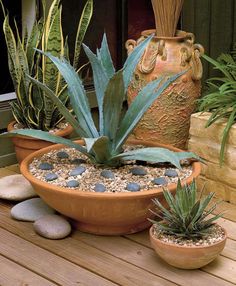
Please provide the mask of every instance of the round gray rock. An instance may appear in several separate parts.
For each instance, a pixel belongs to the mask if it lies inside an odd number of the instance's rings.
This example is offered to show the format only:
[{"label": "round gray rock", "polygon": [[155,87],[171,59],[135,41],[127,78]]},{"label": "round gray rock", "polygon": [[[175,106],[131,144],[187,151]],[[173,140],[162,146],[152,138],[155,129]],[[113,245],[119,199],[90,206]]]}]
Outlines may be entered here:
[{"label": "round gray rock", "polygon": [[1,178],[0,179],[0,198],[3,199],[15,201],[21,201],[34,197],[38,196],[37,195],[28,180],[27,180],[20,174],[15,174],[17,175],[12,175]]},{"label": "round gray rock", "polygon": [[55,210],[50,207],[46,204],[44,202],[41,198],[34,198],[22,202],[14,206],[11,210],[11,214],[12,218],[17,219],[15,220],[29,221],[33,222],[37,220],[41,217],[50,214],[54,214]]},{"label": "round gray rock", "polygon": [[47,215],[40,218],[38,220],[34,222],[33,226],[36,233],[46,238],[53,239],[60,239],[64,238],[70,234],[71,232],[71,226],[67,220],[62,217],[58,215],[52,215]]}]

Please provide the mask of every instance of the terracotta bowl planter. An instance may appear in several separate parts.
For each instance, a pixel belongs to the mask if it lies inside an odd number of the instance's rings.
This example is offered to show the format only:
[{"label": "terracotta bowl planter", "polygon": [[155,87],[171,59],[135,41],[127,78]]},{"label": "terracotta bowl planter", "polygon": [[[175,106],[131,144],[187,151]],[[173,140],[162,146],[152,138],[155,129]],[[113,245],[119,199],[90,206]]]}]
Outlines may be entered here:
[{"label": "terracotta bowl planter", "polygon": [[174,244],[168,243],[158,239],[154,234],[154,229],[152,225],[149,232],[151,243],[156,252],[164,261],[173,266],[178,268],[185,269],[197,269],[202,267],[210,263],[220,254],[223,249],[225,245],[227,236],[224,229],[225,234],[224,238],[220,241],[208,246],[182,246]]},{"label": "terracotta bowl planter", "polygon": [[[47,147],[32,154],[22,161],[21,168],[21,172],[31,183],[37,193],[46,203],[59,212],[74,220],[77,228],[85,232],[103,235],[118,235],[138,232],[150,226],[150,222],[146,219],[151,216],[149,209],[152,208],[152,199],[156,197],[163,201],[162,188],[158,188],[150,190],[130,193],[99,193],[79,191],[80,190],[73,191],[47,183],[35,178],[29,171],[29,165],[35,157],[40,157],[44,154],[52,150],[62,149],[63,145],[59,144],[53,146]],[[192,163],[193,173],[184,181],[189,184],[200,172],[200,163],[196,162]],[[129,144],[142,144],[148,146],[157,146],[162,147],[165,146],[149,142],[134,140],[130,140]],[[168,187],[173,192],[176,188],[176,184],[172,184]],[[170,149],[180,151],[177,148],[169,147]]]},{"label": "terracotta bowl planter", "polygon": [[[54,143],[49,142],[42,140],[30,137],[17,135],[18,136],[12,137],[12,141],[14,145],[15,149],[16,156],[18,163],[21,163],[23,159],[27,157],[30,154],[36,151],[54,144]],[[73,129],[69,124],[65,129],[55,132],[55,135],[63,137],[67,137],[72,133]],[[14,125],[17,123],[14,121],[10,123],[9,124],[7,128],[8,132],[14,130]]]}]

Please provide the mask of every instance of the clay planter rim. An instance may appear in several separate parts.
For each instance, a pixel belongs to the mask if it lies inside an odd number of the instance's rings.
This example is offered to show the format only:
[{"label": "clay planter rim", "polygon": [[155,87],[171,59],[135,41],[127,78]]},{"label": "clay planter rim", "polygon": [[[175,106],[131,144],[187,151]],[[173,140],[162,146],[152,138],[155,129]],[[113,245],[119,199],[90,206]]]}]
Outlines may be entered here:
[{"label": "clay planter rim", "polygon": [[177,248],[188,249],[196,248],[199,249],[205,249],[210,248],[215,245],[222,243],[222,241],[224,241],[226,242],[227,237],[227,233],[225,229],[221,226],[220,226],[224,232],[225,235],[224,236],[221,240],[211,244],[211,245],[204,246],[200,246],[194,245],[195,246],[183,245],[179,245],[175,243],[171,243],[163,241],[158,238],[154,235],[154,226],[153,224],[149,230],[149,234],[151,238],[155,241],[157,241],[167,246],[173,247],[171,246],[173,246]]},{"label": "clay planter rim", "polygon": [[[32,183],[40,187],[49,189],[66,194],[68,194],[68,188],[65,188],[51,184],[45,182],[38,179],[31,174],[29,170],[29,165],[35,157],[40,157],[44,154],[52,150],[56,150],[67,147],[61,144],[56,144],[39,150],[33,153],[28,156],[21,162],[20,169],[21,173]],[[129,198],[129,199],[146,197],[147,195],[152,196],[155,194],[162,193],[163,191],[162,187],[136,192],[110,193],[98,193],[85,191],[81,191],[78,189],[74,192],[70,192],[69,195],[75,197],[79,196],[86,197],[99,198],[104,199],[104,198],[113,200],[118,199],[125,199]],[[152,147],[156,146],[163,147],[170,149],[174,151],[183,151],[177,148],[168,145],[153,143],[153,142],[137,140],[128,140],[127,143],[132,144],[140,145],[140,144]],[[181,181],[182,183],[187,184],[191,183],[195,177],[196,178],[199,175],[201,170],[201,166],[199,162],[193,162],[192,165],[193,171],[191,175],[187,178]],[[173,192],[176,188],[176,184],[173,183],[168,186],[169,191]],[[77,140],[74,142],[79,142],[82,144],[84,140]]]},{"label": "clay planter rim", "polygon": [[186,32],[181,30],[178,30],[175,32],[179,34],[177,36],[169,37],[161,36],[157,36],[155,35],[156,31],[155,29],[147,29],[149,30],[144,30],[141,32],[141,36],[147,37],[153,34],[154,34],[154,35],[153,39],[158,40],[162,39],[165,40],[176,40],[174,41],[184,39],[189,33]]},{"label": "clay planter rim", "polygon": [[[53,134],[57,136],[64,137],[70,135],[72,133],[73,129],[71,125],[66,126],[64,129],[59,130],[54,133]],[[13,121],[8,124],[7,129],[9,131],[15,130],[14,125],[18,122],[14,121]],[[26,139],[35,141],[42,140],[40,139],[39,139],[31,137],[20,135],[15,135],[16,137],[20,137]]]}]

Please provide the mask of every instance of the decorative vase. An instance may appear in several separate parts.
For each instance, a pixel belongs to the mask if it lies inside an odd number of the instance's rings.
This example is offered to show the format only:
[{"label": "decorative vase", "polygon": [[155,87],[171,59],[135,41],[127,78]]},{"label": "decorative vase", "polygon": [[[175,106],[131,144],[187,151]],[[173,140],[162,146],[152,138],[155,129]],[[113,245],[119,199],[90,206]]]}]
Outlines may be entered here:
[{"label": "decorative vase", "polygon": [[222,228],[224,232],[224,237],[219,241],[206,246],[192,246],[180,245],[173,243],[165,242],[155,236],[154,231],[154,227],[152,226],[149,232],[150,240],[153,247],[157,254],[165,261],[169,264],[175,267],[183,269],[197,269],[203,267],[211,262],[221,253],[225,246],[227,237],[226,230]]},{"label": "decorative vase", "polygon": [[[194,111],[196,106],[196,100],[200,95],[201,88],[202,66],[200,57],[204,52],[203,47],[199,44],[194,44],[194,34],[182,31],[177,31],[175,37],[158,37],[154,36],[145,51],[137,67],[132,80],[129,86],[128,93],[128,104],[130,104],[136,96],[141,88],[150,82],[162,76],[167,77],[185,71],[185,73],[169,86],[153,104],[146,113],[133,133],[137,139],[143,139],[148,138],[165,144],[169,144],[180,148],[185,149],[189,133],[190,117]],[[141,37],[137,41],[129,39],[126,43],[126,48],[129,55],[135,47],[148,36],[155,33],[155,30],[146,30],[141,33]]]},{"label": "decorative vase", "polygon": [[[17,160],[19,164],[23,161],[22,160],[30,154],[38,150],[43,148],[55,144],[50,142],[30,137],[17,135],[17,136],[12,137],[12,142],[13,142]],[[66,128],[55,132],[55,135],[62,137],[67,137],[72,133],[73,129],[69,124]],[[16,123],[16,121],[11,121],[13,122],[10,122],[7,128],[8,132],[14,130],[14,126]]]},{"label": "decorative vase", "polygon": [[[158,186],[151,189],[138,192],[117,192],[119,193],[105,192],[101,193],[79,190],[81,189],[71,190],[70,188],[62,187],[39,180],[30,172],[29,167],[32,161],[36,158],[40,158],[42,155],[54,150],[59,150],[65,146],[58,144],[40,150],[30,155],[22,161],[20,168],[21,172],[32,185],[37,194],[50,206],[62,214],[73,219],[73,225],[80,230],[86,232],[101,235],[118,235],[138,232],[148,228],[151,224],[147,219],[151,215],[149,210],[153,205],[152,199],[157,198],[162,202],[164,201],[163,188]],[[198,176],[200,172],[200,162],[192,162],[192,174],[182,181],[183,183],[190,184],[192,180]],[[127,143],[134,145],[142,145],[152,147],[164,147],[163,145],[148,141],[130,140]],[[176,183],[171,183],[168,188],[171,192],[175,192],[176,188]],[[180,151],[179,149],[169,146],[164,146],[172,151]],[[81,140],[77,143],[83,143]]]}]

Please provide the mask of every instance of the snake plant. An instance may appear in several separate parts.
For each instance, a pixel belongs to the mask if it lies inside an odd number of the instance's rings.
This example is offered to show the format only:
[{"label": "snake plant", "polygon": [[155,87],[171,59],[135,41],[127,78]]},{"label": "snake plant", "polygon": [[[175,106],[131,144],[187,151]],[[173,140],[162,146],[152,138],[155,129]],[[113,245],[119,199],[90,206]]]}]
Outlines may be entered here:
[{"label": "snake plant", "polygon": [[74,69],[64,57],[60,59],[48,53],[41,52],[53,62],[60,72],[68,85],[70,100],[71,105],[75,116],[72,115],[64,105],[60,98],[55,95],[55,92],[44,84],[31,77],[30,78],[38,87],[45,92],[58,108],[67,121],[71,124],[77,134],[85,140],[85,147],[68,139],[60,138],[47,132],[36,130],[19,130],[8,133],[2,136],[12,136],[19,134],[38,138],[55,143],[61,143],[77,149],[88,157],[92,163],[116,167],[122,165],[125,160],[139,160],[151,162],[169,162],[181,169],[180,160],[188,158],[198,158],[195,154],[187,152],[172,152],[164,148],[143,148],[125,152],[122,147],[129,136],[143,115],[158,96],[173,82],[179,77],[182,73],[166,78],[160,78],[150,83],[142,89],[129,107],[124,116],[121,116],[122,105],[125,98],[128,86],[138,62],[151,38],[149,37],[137,46],[127,59],[122,69],[115,71],[108,46],[105,34],[102,41],[101,49],[97,49],[97,54],[94,54],[87,46],[83,45],[84,50],[92,66],[95,91],[99,110],[99,128],[96,127],[92,117],[91,111],[84,87],[80,78]]},{"label": "snake plant", "polygon": [[220,155],[220,165],[222,165],[224,160],[224,155],[225,147],[231,126],[236,122],[236,61],[234,57],[236,50],[232,51],[232,55],[228,54],[223,54],[215,60],[206,55],[202,57],[212,64],[214,68],[220,71],[222,75],[219,77],[210,78],[207,82],[209,88],[205,96],[199,100],[199,111],[208,111],[212,113],[206,125],[207,128],[212,125],[216,121],[222,118],[227,118],[227,123],[224,129],[222,136]]},{"label": "snake plant", "polygon": [[[8,54],[8,62],[10,74],[12,79],[17,99],[16,101],[10,102],[15,120],[23,126],[29,128],[35,129],[48,130],[56,126],[63,118],[57,107],[45,93],[30,81],[26,75],[29,75],[35,79],[41,81],[50,88],[65,106],[68,106],[69,100],[67,86],[57,69],[47,57],[43,55],[37,54],[34,48],[39,48],[45,52],[49,52],[55,56],[64,56],[69,62],[69,50],[67,40],[63,35],[61,18],[62,12],[62,7],[59,0],[54,0],[51,5],[47,17],[45,14],[45,0],[42,0],[43,11],[43,15],[41,19],[35,20],[31,32],[24,28],[21,38],[16,22],[13,30],[9,22],[9,16],[5,11],[2,1],[0,0],[5,19],[4,18],[3,28]],[[88,0],[85,5],[80,19],[75,40],[73,67],[77,70],[82,42],[91,18],[93,9],[93,0]]]},{"label": "snake plant", "polygon": [[167,234],[174,235],[177,237],[192,238],[196,237],[201,237],[207,234],[213,222],[217,219],[223,215],[221,214],[213,215],[213,211],[215,210],[218,203],[215,203],[209,207],[208,207],[213,197],[214,193],[209,194],[204,198],[197,198],[197,191],[196,182],[194,181],[189,185],[181,186],[180,180],[178,180],[176,193],[174,197],[169,190],[163,190],[164,197],[167,203],[167,207],[163,206],[158,199],[154,199],[153,201],[157,211],[151,211],[158,218],[155,220],[150,220],[155,226],[157,231]]}]

